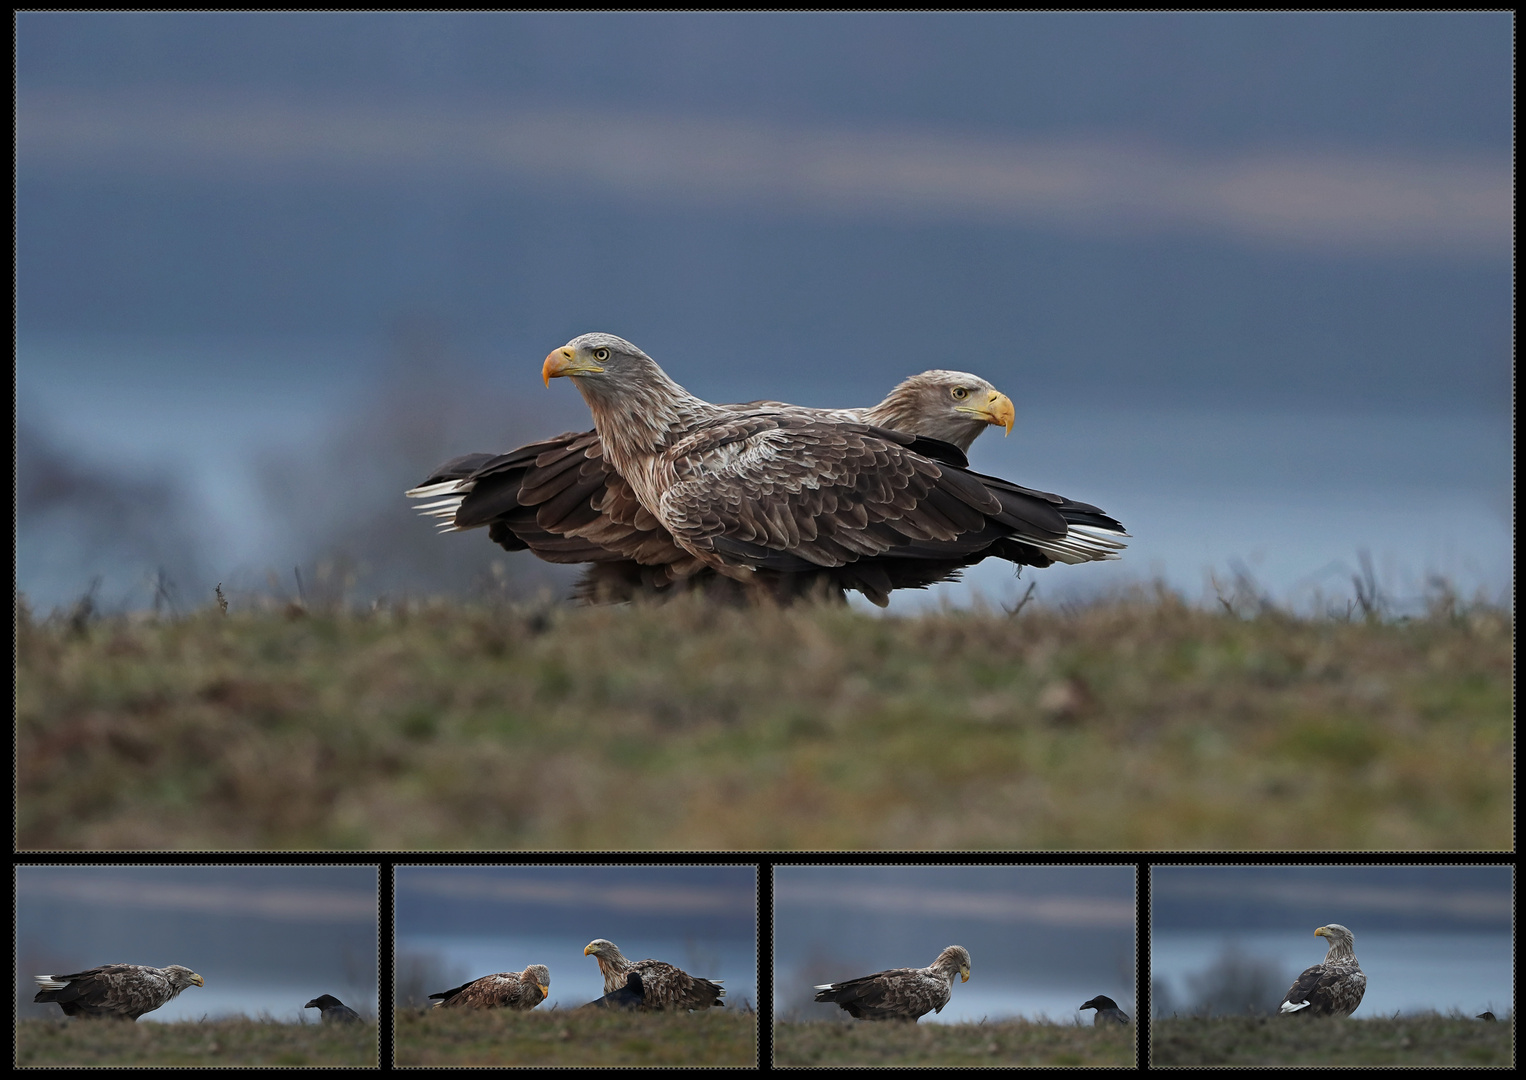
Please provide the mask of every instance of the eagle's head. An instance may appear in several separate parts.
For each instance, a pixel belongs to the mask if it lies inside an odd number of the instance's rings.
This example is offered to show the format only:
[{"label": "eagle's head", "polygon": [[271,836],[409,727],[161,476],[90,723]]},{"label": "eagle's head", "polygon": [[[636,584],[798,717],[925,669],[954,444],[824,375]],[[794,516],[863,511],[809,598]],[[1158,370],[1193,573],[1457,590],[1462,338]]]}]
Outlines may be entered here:
[{"label": "eagle's head", "polygon": [[186,967],[179,965],[171,965],[163,970],[172,984],[177,990],[186,988],[191,985],[204,986],[204,981],[202,976]]}]

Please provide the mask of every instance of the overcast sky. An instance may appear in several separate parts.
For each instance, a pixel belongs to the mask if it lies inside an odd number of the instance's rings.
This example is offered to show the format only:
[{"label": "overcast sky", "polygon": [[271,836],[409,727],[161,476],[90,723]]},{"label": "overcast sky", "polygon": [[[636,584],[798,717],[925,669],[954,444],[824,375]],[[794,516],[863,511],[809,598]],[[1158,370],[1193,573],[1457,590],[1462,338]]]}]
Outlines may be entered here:
[{"label": "overcast sky", "polygon": [[300,1018],[304,1002],[327,992],[374,1016],[379,946],[376,867],[36,867],[16,867],[16,926],[18,1007],[22,1015],[59,1015],[58,1007],[32,1005],[33,975],[72,973],[105,964],[184,965],[204,976],[205,986],[188,990],[152,1015],[155,1020],[198,1018],[204,1014],[268,1012],[286,1022]]},{"label": "overcast sky", "polygon": [[[975,371],[1014,397],[1018,434],[976,443],[976,466],[1114,512],[1137,537],[1122,568],[1051,569],[1046,589],[1159,576],[1197,592],[1205,570],[1242,560],[1281,594],[1323,586],[1347,590],[1358,549],[1371,549],[1394,591],[1417,593],[1430,570],[1501,596],[1511,577],[1510,459],[1513,27],[1510,13],[29,13],[17,16],[17,360],[23,491],[18,563],[22,588],[49,607],[103,575],[102,603],[144,603],[143,576],[167,565],[189,593],[264,585],[267,570],[343,548],[366,566],[371,591],[467,587],[497,550],[462,541],[445,560],[403,552],[412,518],[399,494],[446,456],[522,444],[589,421],[571,388],[539,385],[539,358],[577,333],[606,329],[636,342],[701,397],[842,406],[873,403],[903,376],[931,367]],[[143,509],[143,523],[79,482],[81,474]],[[1002,598],[1018,589],[1006,567],[979,581]],[[412,441],[391,401],[407,401],[409,421],[437,426]],[[545,570],[516,554],[511,573]]]},{"label": "overcast sky", "polygon": [[973,958],[970,983],[958,983],[948,1007],[929,1020],[951,1022],[1014,1015],[1070,1020],[1082,1001],[1103,992],[1131,1008],[1135,943],[1134,867],[775,867],[775,1007],[811,1019],[833,1019],[838,1009],[811,1003],[809,987],[891,968],[928,966],[946,945],[963,945]]}]

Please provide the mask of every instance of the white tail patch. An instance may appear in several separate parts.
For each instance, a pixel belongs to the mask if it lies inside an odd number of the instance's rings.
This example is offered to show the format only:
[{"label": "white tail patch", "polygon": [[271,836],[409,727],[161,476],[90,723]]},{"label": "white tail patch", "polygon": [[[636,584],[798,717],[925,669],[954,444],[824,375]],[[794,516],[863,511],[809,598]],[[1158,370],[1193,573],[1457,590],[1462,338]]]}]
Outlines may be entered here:
[{"label": "white tail patch", "polygon": [[440,519],[439,531],[457,531],[454,520],[465,497],[476,486],[473,479],[445,481],[408,490],[405,494],[408,498],[436,500],[414,507],[421,515]]},{"label": "white tail patch", "polygon": [[1284,1002],[1280,1007],[1279,1013],[1284,1014],[1292,1013],[1307,1007],[1310,1003],[1307,1001],[1298,1003]]},{"label": "white tail patch", "polygon": [[1024,542],[1038,548],[1057,560],[1069,564],[1076,564],[1093,561],[1115,560],[1120,557],[1118,553],[1127,546],[1120,538],[1129,538],[1129,534],[1090,526],[1070,524],[1066,536],[1058,539],[1040,539],[1022,538]]},{"label": "white tail patch", "polygon": [[430,498],[453,494],[463,494],[472,490],[475,485],[475,481],[470,479],[459,479],[443,481],[435,484],[422,486],[407,490],[405,496],[411,498]]},{"label": "white tail patch", "polygon": [[835,984],[823,984],[812,987],[817,990],[829,990],[834,988]]},{"label": "white tail patch", "polygon": [[33,977],[41,989],[50,990],[61,989],[67,987],[69,983],[50,975],[38,975]]}]

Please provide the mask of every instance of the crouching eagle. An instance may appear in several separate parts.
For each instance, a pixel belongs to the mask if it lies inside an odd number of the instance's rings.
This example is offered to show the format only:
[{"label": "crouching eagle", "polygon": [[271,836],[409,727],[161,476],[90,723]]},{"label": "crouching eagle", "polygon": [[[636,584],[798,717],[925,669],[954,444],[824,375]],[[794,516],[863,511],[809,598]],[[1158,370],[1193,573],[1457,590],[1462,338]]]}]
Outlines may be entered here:
[{"label": "crouching eagle", "polygon": [[1315,935],[1325,937],[1330,941],[1324,962],[1304,970],[1289,990],[1279,1008],[1280,1014],[1299,1013],[1314,1016],[1348,1016],[1359,1006],[1365,990],[1366,978],[1354,954],[1354,934],[1347,928],[1336,923],[1316,928]]},{"label": "crouching eagle", "polygon": [[521,973],[499,973],[485,976],[444,992],[428,995],[435,1000],[434,1008],[453,1007],[482,1009],[503,1008],[526,1011],[534,1008],[543,1002],[549,993],[549,969],[543,965],[530,965]]},{"label": "crouching eagle", "polygon": [[633,962],[624,957],[617,946],[605,939],[595,939],[585,947],[584,954],[594,956],[603,975],[606,995],[628,986],[628,975],[633,972],[639,974],[642,993],[641,1007],[645,1009],[701,1009],[724,1006],[722,980],[711,980],[692,976],[673,965],[662,961],[647,959]]},{"label": "crouching eagle", "polygon": [[160,1008],[187,987],[205,985],[202,976],[181,965],[171,965],[163,969],[142,965],[117,964],[105,965],[68,975],[39,975],[34,977],[40,989],[34,998],[35,1003],[57,1002],[67,1016],[108,1017],[135,1020],[142,1015]]},{"label": "crouching eagle", "polygon": [[944,949],[930,966],[920,969],[903,968],[889,970],[843,982],[816,986],[815,1002],[837,1003],[855,1019],[915,1021],[929,1011],[940,1012],[950,999],[953,980],[956,975],[968,982],[971,966],[970,955],[964,947],[953,945]]}]

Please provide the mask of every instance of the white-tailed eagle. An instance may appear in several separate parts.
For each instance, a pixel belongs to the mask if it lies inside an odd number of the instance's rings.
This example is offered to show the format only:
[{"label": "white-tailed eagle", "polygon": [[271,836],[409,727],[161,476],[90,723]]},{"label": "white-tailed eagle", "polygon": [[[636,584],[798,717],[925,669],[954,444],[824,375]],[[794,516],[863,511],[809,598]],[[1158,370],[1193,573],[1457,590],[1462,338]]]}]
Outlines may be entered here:
[{"label": "white-tailed eagle", "polygon": [[641,1008],[654,1010],[675,1009],[701,1009],[724,1006],[722,980],[713,980],[692,976],[672,964],[652,959],[633,961],[626,959],[617,946],[605,939],[595,939],[585,947],[584,954],[595,957],[603,977],[606,995],[627,987],[629,975],[633,972],[639,974],[642,991]]},{"label": "white-tailed eagle", "polygon": [[[578,598],[590,601],[627,600],[636,596],[699,587],[722,593],[715,574],[688,554],[640,504],[632,490],[605,456],[597,431],[568,433],[500,455],[468,454],[443,464],[408,496],[428,500],[419,511],[442,520],[442,530],[457,531],[487,526],[490,538],[508,551],[530,549],[546,561],[590,564],[575,589]],[[985,428],[994,424],[1010,430],[1015,415],[1011,401],[983,379],[967,373],[931,369],[902,381],[881,403],[865,409],[806,409],[820,417],[873,425],[947,442],[962,454]],[[769,589],[782,600],[804,590],[800,580],[776,578]],[[717,406],[738,413],[769,408],[792,408],[776,400]],[[924,584],[912,575],[904,588]]]},{"label": "white-tailed eagle", "polygon": [[588,334],[549,354],[542,369],[545,378],[572,376],[593,414],[603,457],[630,488],[636,506],[669,534],[692,568],[704,567],[735,581],[791,596],[823,584],[829,590],[856,590],[883,604],[891,590],[950,579],[962,568],[992,556],[1035,567],[1116,558],[1126,536],[1119,524],[1096,508],[967,470],[963,454],[947,443],[789,405],[740,410],[705,403],[677,385],[640,349],[610,334]]},{"label": "white-tailed eagle", "polygon": [[438,999],[433,1007],[486,1009],[503,1008],[525,1011],[535,1008],[545,1000],[549,993],[549,971],[546,965],[529,965],[522,973],[509,972],[487,975],[447,991],[429,995],[430,999]]},{"label": "white-tailed eagle", "polygon": [[1305,970],[1291,987],[1280,1006],[1279,1014],[1348,1017],[1360,1004],[1365,990],[1366,978],[1354,954],[1354,936],[1348,928],[1334,923],[1316,929],[1315,935],[1327,938],[1329,942],[1326,956],[1323,962]]},{"label": "white-tailed eagle", "polygon": [[818,985],[814,1001],[837,1004],[855,1019],[915,1021],[928,1012],[940,1012],[950,999],[955,976],[968,981],[971,969],[970,955],[964,947],[953,945],[944,949],[929,967],[893,969],[842,982]]},{"label": "white-tailed eagle", "polygon": [[117,964],[100,966],[70,975],[39,975],[34,977],[40,989],[33,1002],[59,1004],[67,1016],[108,1017],[135,1020],[143,1014],[160,1008],[187,987],[205,985],[202,976],[181,965],[171,965],[162,969],[144,965]]}]

